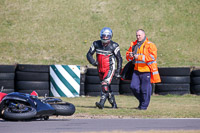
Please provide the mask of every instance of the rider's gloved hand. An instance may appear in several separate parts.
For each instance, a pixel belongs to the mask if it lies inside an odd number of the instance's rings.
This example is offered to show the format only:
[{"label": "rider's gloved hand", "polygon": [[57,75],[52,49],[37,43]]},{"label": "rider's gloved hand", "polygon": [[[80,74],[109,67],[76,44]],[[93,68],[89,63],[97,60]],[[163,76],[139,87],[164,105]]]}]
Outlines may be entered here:
[{"label": "rider's gloved hand", "polygon": [[98,66],[98,62],[96,61],[93,63],[91,64],[94,66]]},{"label": "rider's gloved hand", "polygon": [[114,77],[118,79],[121,78],[120,72],[118,71],[116,71]]}]

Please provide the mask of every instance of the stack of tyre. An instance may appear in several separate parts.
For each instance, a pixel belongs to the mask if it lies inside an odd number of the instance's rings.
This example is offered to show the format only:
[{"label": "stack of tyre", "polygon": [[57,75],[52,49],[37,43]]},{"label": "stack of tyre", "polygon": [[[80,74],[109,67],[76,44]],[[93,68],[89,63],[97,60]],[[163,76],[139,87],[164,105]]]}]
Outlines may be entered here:
[{"label": "stack of tyre", "polygon": [[[123,95],[133,95],[133,93],[131,89],[130,88],[131,80],[121,80],[120,82],[120,86],[119,93]],[[151,85],[152,89],[152,94],[154,94],[155,90],[155,84],[152,83]]]},{"label": "stack of tyre", "polygon": [[[85,88],[85,95],[90,96],[99,96],[101,95],[101,91],[102,89],[99,77],[98,72],[96,68],[88,68],[87,71],[86,75]],[[111,87],[114,94],[115,95],[119,95],[119,86],[120,80],[115,78],[114,77],[111,83]]]},{"label": "stack of tyre", "polygon": [[49,65],[34,65],[22,64],[18,64],[16,70],[16,79],[15,77],[16,90],[17,92],[28,93],[32,93],[30,92],[35,91],[37,92],[39,96],[49,96],[50,83],[49,80]]},{"label": "stack of tyre", "polygon": [[131,80],[121,80],[120,83],[120,89],[119,90],[120,94],[125,95],[133,95],[132,90],[131,92],[130,86]]},{"label": "stack of tyre", "polygon": [[161,83],[156,84],[155,89],[155,93],[161,95],[168,95],[166,94],[179,95],[190,94],[190,68],[188,67],[173,67],[167,68],[169,67],[158,68],[161,78]]},{"label": "stack of tyre", "polygon": [[0,89],[3,88],[2,92],[6,93],[10,93],[15,91],[15,86],[14,82],[15,78],[15,70],[16,66],[14,65],[0,65]]},{"label": "stack of tyre", "polygon": [[191,93],[193,94],[200,95],[200,69],[196,69],[198,70],[193,70],[191,73]]}]

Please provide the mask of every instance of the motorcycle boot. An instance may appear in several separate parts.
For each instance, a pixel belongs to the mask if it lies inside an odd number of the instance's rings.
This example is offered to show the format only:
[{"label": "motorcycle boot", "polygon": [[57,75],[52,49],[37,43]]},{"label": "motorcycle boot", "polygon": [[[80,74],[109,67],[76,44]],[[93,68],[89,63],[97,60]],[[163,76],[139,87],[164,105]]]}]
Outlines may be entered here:
[{"label": "motorcycle boot", "polygon": [[103,91],[101,97],[100,102],[96,102],[96,107],[100,108],[98,109],[103,109],[104,107],[104,105],[108,96],[108,93],[105,93]]},{"label": "motorcycle boot", "polygon": [[111,104],[113,109],[117,109],[117,105],[115,99],[113,92],[110,92],[108,96],[108,100],[110,104]]}]

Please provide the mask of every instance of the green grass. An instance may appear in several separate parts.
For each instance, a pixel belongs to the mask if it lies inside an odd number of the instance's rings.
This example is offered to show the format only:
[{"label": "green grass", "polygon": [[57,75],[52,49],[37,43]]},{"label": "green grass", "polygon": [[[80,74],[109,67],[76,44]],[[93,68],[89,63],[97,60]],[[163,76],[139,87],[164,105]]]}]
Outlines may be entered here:
[{"label": "green grass", "polygon": [[95,107],[95,102],[99,101],[100,97],[85,97],[67,98],[63,98],[64,101],[66,101],[70,102],[74,104],[76,108],[76,115],[82,115],[82,116],[86,115],[93,116],[93,115],[98,116],[107,116],[116,118],[200,118],[200,107],[199,100],[200,102],[200,97],[195,95],[188,95],[180,96],[172,95],[162,96],[154,95],[151,97],[151,101],[149,106],[147,110],[145,111],[136,110],[135,108],[138,106],[138,102],[135,97],[131,96],[118,95],[117,94],[116,99],[118,105],[118,109],[111,109],[111,105],[107,101],[105,104],[105,109],[101,110]]},{"label": "green grass", "polygon": [[114,33],[113,40],[119,43],[121,51],[124,61],[123,65],[126,65],[125,54],[126,50],[128,49],[131,41],[135,40],[135,31],[140,28],[143,28],[146,32],[148,38],[157,45],[158,51],[158,66],[199,66],[200,58],[199,59],[200,23],[200,0],[167,0],[163,1],[157,0],[133,0],[109,0],[75,0],[71,1],[61,0],[53,0],[49,1],[43,0],[38,1],[38,0],[31,1],[27,0],[0,0],[0,60],[1,64],[27,63],[32,64],[64,64],[87,65],[88,63],[85,56],[93,41],[99,39],[99,33],[102,28],[106,26],[111,27]]},{"label": "green grass", "polygon": [[[26,64],[44,64],[89,65],[85,56],[93,41],[99,39],[99,33],[102,28],[106,26],[112,28],[114,33],[113,40],[120,44],[121,53],[124,61],[123,66],[127,63],[125,56],[125,51],[130,47],[130,42],[135,40],[135,33],[137,29],[144,29],[149,40],[155,43],[158,49],[158,66],[200,66],[199,50],[200,34],[200,1],[198,0],[119,0],[70,0],[36,0],[32,1],[26,0],[0,0],[0,64],[13,64],[17,63]],[[200,97],[191,95],[187,96],[153,96],[148,111],[139,111],[134,109],[138,103],[134,97],[126,96],[116,96],[119,109],[114,111],[107,107],[103,110],[99,110],[94,107],[94,103],[99,100],[99,97],[84,97],[67,99],[75,104],[77,108],[76,114],[94,114],[101,115],[101,114],[118,116],[122,115],[137,118],[181,118],[200,118],[200,103],[199,105]],[[107,102],[106,107],[110,106]]]}]

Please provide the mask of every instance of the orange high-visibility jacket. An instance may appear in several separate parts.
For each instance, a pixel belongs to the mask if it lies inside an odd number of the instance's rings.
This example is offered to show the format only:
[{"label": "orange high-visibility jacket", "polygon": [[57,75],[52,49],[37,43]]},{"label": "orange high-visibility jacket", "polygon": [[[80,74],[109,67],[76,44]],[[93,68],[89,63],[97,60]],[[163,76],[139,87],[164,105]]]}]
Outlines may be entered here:
[{"label": "orange high-visibility jacket", "polygon": [[[145,42],[137,49],[138,59],[135,60],[135,65],[134,70],[136,70],[140,72],[151,72],[151,83],[156,83],[161,82],[160,76],[158,70],[156,59],[157,59],[157,50],[156,46],[152,42],[148,41],[148,38],[146,38]],[[133,60],[133,57],[131,57],[130,58],[129,53],[134,51],[131,50],[133,49],[131,48],[137,44],[137,39],[135,42],[131,42],[131,44],[127,52],[126,53],[126,59],[129,61]]]}]

